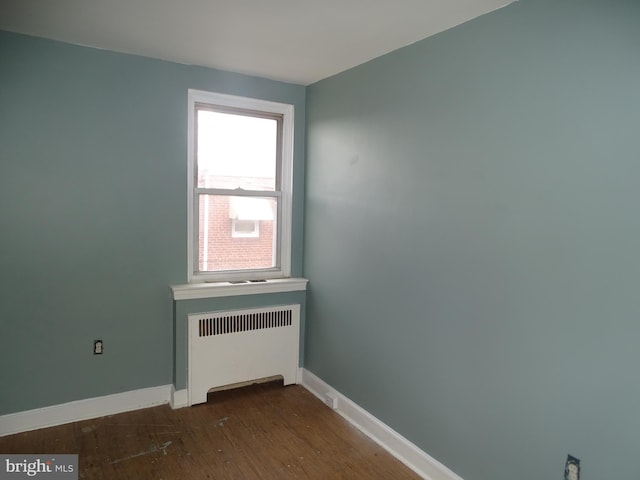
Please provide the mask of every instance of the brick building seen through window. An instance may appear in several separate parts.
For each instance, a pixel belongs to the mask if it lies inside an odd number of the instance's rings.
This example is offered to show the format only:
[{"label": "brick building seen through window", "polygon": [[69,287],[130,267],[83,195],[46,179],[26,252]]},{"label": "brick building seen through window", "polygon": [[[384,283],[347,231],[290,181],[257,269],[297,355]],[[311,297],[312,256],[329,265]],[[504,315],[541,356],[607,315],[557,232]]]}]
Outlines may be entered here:
[{"label": "brick building seen through window", "polygon": [[[233,196],[204,195],[200,198],[199,217],[199,267],[201,271],[239,270],[258,268],[269,268],[274,265],[275,253],[274,230],[276,226],[276,203],[272,198]],[[240,179],[236,177],[228,177],[224,179],[217,175],[216,182],[223,188],[231,188],[239,183],[245,184],[249,179]],[[261,189],[266,189],[274,183],[272,178],[251,177],[250,181]],[[220,184],[228,179],[228,185]],[[207,179],[201,179],[206,185]]]}]

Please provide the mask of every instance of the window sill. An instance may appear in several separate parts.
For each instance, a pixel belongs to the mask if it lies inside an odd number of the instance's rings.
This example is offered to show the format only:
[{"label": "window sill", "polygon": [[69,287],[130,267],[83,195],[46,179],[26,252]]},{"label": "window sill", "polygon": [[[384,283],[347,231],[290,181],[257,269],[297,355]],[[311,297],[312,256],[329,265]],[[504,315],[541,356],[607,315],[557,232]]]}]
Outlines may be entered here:
[{"label": "window sill", "polygon": [[308,280],[304,278],[283,278],[281,279],[271,279],[263,281],[237,283],[227,282],[201,283],[177,285],[170,286],[174,300],[184,300],[232,296],[287,292],[296,291],[302,291],[306,290]]}]

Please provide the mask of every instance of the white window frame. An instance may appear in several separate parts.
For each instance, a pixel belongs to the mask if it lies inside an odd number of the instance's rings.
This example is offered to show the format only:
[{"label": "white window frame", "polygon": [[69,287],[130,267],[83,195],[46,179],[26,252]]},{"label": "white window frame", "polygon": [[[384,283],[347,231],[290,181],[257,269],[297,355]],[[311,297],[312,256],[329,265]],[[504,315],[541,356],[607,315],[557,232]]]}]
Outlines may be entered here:
[{"label": "white window frame", "polygon": [[[210,281],[260,280],[290,277],[291,252],[292,212],[294,116],[294,105],[199,90],[188,89],[188,155],[187,174],[188,206],[188,243],[187,247],[188,261],[188,283],[198,283]],[[198,240],[198,198],[199,194],[195,177],[196,169],[196,104],[202,104],[282,115],[282,125],[280,179],[276,225],[277,244],[274,254],[276,266],[272,268],[249,270],[235,270],[212,272],[201,272],[197,270],[199,249]],[[233,195],[242,195],[241,191]]]}]

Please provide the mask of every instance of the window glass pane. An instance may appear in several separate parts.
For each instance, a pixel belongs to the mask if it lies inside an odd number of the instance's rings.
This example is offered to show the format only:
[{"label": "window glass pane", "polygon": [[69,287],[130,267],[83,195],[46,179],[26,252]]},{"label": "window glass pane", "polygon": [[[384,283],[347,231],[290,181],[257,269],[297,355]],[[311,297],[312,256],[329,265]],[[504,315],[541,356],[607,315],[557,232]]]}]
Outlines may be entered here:
[{"label": "window glass pane", "polygon": [[272,197],[244,197],[220,195],[200,195],[199,204],[199,238],[198,259],[199,271],[206,272],[271,268],[276,266],[277,210],[277,199]]},{"label": "window glass pane", "polygon": [[201,188],[210,188],[258,190],[274,191],[276,187],[276,173],[278,120],[271,118],[263,118],[205,110],[197,110],[197,186]]}]

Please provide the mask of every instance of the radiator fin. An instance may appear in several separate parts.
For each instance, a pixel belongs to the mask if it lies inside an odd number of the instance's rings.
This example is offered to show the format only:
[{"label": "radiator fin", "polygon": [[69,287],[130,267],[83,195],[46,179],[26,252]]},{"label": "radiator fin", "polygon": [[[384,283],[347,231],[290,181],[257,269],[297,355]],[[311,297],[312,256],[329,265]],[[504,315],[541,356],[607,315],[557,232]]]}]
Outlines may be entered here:
[{"label": "radiator fin", "polygon": [[267,311],[229,315],[208,317],[199,319],[199,337],[204,337],[229,334],[250,331],[282,327],[287,327],[292,325],[292,310],[283,310]]}]

